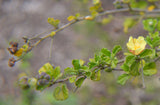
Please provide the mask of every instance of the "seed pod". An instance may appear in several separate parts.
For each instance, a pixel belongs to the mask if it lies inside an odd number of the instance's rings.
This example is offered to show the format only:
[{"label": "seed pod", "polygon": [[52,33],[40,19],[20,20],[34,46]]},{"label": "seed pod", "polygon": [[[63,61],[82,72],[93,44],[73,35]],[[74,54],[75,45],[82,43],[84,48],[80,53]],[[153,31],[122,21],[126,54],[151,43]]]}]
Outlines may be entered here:
[{"label": "seed pod", "polygon": [[14,66],[16,61],[15,58],[13,58],[13,57],[9,59],[8,63],[9,67],[13,67]]},{"label": "seed pod", "polygon": [[16,47],[9,47],[8,50],[11,54],[15,54],[18,50],[18,48]]},{"label": "seed pod", "polygon": [[16,42],[10,42],[9,45],[10,43],[11,47],[18,47],[18,43]]},{"label": "seed pod", "polygon": [[28,82],[28,77],[24,76],[25,77],[21,77],[18,82],[19,86],[23,89],[27,89],[31,87],[30,86]]},{"label": "seed pod", "polygon": [[38,74],[36,77],[38,80],[44,78],[42,76]]},{"label": "seed pod", "polygon": [[40,75],[43,77],[46,75],[48,75],[44,72],[43,71]]}]

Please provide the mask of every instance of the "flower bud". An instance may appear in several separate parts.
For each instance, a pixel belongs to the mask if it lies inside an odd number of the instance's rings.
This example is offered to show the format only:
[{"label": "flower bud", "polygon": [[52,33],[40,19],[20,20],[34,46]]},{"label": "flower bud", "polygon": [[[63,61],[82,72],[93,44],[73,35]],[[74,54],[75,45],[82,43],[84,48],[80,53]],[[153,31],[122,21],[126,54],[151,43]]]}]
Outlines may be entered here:
[{"label": "flower bud", "polygon": [[27,89],[31,87],[30,86],[28,82],[28,77],[24,76],[25,77],[21,77],[18,82],[19,86],[23,89]]},{"label": "flower bud", "polygon": [[44,79],[50,80],[50,76],[48,74],[44,76]]}]

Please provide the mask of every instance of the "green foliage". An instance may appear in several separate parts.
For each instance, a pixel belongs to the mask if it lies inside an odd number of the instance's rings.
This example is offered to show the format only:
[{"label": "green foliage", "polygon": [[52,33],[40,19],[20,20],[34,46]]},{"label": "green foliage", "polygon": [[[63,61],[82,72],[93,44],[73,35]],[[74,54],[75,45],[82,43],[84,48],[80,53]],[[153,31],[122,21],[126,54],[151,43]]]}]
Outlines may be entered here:
[{"label": "green foliage", "polygon": [[68,67],[64,69],[65,76],[66,75],[77,75],[78,73],[78,71],[70,67]]},{"label": "green foliage", "polygon": [[[159,31],[154,31],[156,32],[150,33],[149,34],[151,38],[155,38],[159,36]],[[157,29],[158,29],[158,28],[157,27]]]},{"label": "green foliage", "polygon": [[56,100],[64,100],[68,98],[68,94],[69,94],[67,86],[64,84],[61,86],[59,86],[54,89],[54,91],[53,95]]},{"label": "green foliage", "polygon": [[75,84],[77,87],[81,87],[81,86],[85,79],[85,77],[81,77],[77,79],[75,83]]},{"label": "green foliage", "polygon": [[121,70],[122,68],[125,72],[129,72],[130,70],[129,64],[128,66],[125,62],[122,66],[121,64]]},{"label": "green foliage", "polygon": [[76,76],[73,76],[69,78],[69,81],[70,83],[74,83],[76,80]]},{"label": "green foliage", "polygon": [[143,20],[144,29],[150,32],[152,32],[156,29],[157,23],[157,19],[145,19],[147,20]]},{"label": "green foliage", "polygon": [[47,63],[43,65],[39,70],[39,74],[42,74],[40,73],[44,72],[49,75],[50,75],[51,79],[55,78],[54,79],[54,81],[55,81],[62,76],[62,74],[60,70],[60,67],[59,66],[55,68],[53,68],[53,66],[49,63]]},{"label": "green foliage", "polygon": [[103,8],[102,8],[100,0],[93,0],[93,6],[91,7],[90,8],[91,15],[94,17],[96,17],[98,13],[103,11]]},{"label": "green foliage", "polygon": [[150,62],[152,63],[148,63],[144,65],[143,71],[144,75],[149,76],[153,75],[157,73],[156,65],[155,62]]},{"label": "green foliage", "polygon": [[115,56],[118,52],[122,50],[121,46],[120,45],[116,45],[116,47],[115,45],[112,51],[113,56]]},{"label": "green foliage", "polygon": [[[89,62],[86,64],[83,60],[79,59],[73,59],[72,62],[73,67],[65,67],[63,75],[59,66],[54,67],[49,63],[44,64],[38,71],[39,73],[36,78],[30,78],[26,76],[20,78],[18,83],[20,87],[24,89],[28,89],[31,87],[35,88],[40,91],[46,88],[56,84],[63,83],[67,81],[74,84],[77,88],[80,88],[84,82],[85,79],[90,79],[94,81],[99,81],[101,78],[101,71],[111,72],[113,70],[123,70],[124,74],[120,75],[117,80],[117,83],[124,85],[129,78],[134,77],[143,76],[143,74],[146,76],[151,76],[157,73],[156,63],[152,61],[158,61],[157,57],[159,57],[160,39],[159,33],[160,29],[160,20],[157,18],[153,19],[151,18],[143,20],[143,25],[145,30],[149,32],[147,36],[145,36],[145,42],[142,36],[137,43],[137,39],[131,37],[131,42],[128,48],[128,42],[127,45],[129,53],[125,54],[125,61],[120,61],[117,56],[122,49],[123,48],[119,45],[114,46],[113,49],[110,50],[106,48],[102,48],[99,52],[95,54],[93,58],[89,59]],[[53,37],[56,33],[73,24],[74,23],[78,22],[78,19],[83,20],[98,20],[97,16],[101,16],[105,14],[110,14],[115,13],[118,11],[126,12],[126,10],[132,14],[133,16],[138,14],[142,15],[139,20],[132,17],[128,18],[125,18],[123,25],[124,27],[124,32],[128,32],[128,29],[131,28],[138,23],[141,19],[147,15],[152,11],[154,7],[145,12],[144,11],[150,4],[154,4],[155,0],[127,0],[115,1],[115,3],[117,10],[103,11],[102,4],[101,0],[92,0],[93,6],[89,8],[91,15],[82,17],[81,18],[79,13],[72,15],[67,18],[69,22],[65,26],[59,27],[60,20],[52,18],[48,18],[48,23],[52,25],[56,29],[51,31],[50,34],[43,38],[40,38],[37,42],[32,45],[29,41],[33,39],[25,39],[27,40],[24,45],[20,48],[21,50],[18,49],[18,43],[10,43],[11,47],[8,48],[11,54],[15,55],[18,51],[22,51],[16,55],[22,55],[23,52],[27,52],[29,48],[31,49],[39,44],[43,40],[49,37]],[[54,90],[53,95],[56,100],[64,100],[69,97],[69,93],[66,84],[62,84],[57,86]],[[97,34],[102,30],[94,30],[96,22],[89,22],[84,28],[88,28],[87,33]],[[102,17],[102,24],[108,23],[112,20],[113,16],[109,15],[107,19]],[[19,61],[14,59],[10,59],[9,63],[13,65],[16,61]],[[124,7],[127,6],[127,8],[123,10],[118,10],[119,9]],[[23,66],[27,68],[27,64],[25,61]],[[143,43],[144,47],[142,49],[141,46]],[[140,51],[136,54],[135,51]],[[146,42],[148,45],[150,46],[146,46]],[[130,8],[127,10],[128,6]],[[99,26],[95,28],[98,29]],[[104,34],[103,32],[99,34]]]},{"label": "green foliage", "polygon": [[148,36],[147,35],[146,40],[147,44],[152,48],[154,48],[160,45],[160,37],[157,37],[151,38]]},{"label": "green foliage", "polygon": [[52,18],[48,18],[48,23],[55,27],[56,30],[59,26],[60,20]]},{"label": "green foliage", "polygon": [[95,70],[92,72],[91,79],[91,80],[95,81],[99,81],[101,76],[101,71],[99,70]]},{"label": "green foliage", "polygon": [[93,3],[94,5],[100,3],[100,0],[93,0]]},{"label": "green foliage", "polygon": [[77,14],[74,15],[76,16],[72,16],[72,15],[67,18],[68,21],[79,20],[77,19],[81,16],[80,15],[78,12]]},{"label": "green foliage", "polygon": [[151,56],[153,55],[153,51],[150,49],[146,49],[140,54],[138,55],[142,58],[146,57]]},{"label": "green foliage", "polygon": [[119,76],[117,82],[118,83],[122,85],[124,85],[126,82],[131,76],[128,74],[123,74]]},{"label": "green foliage", "polygon": [[[104,48],[102,49],[101,50],[102,54],[103,54],[108,57],[111,57],[111,53],[108,49]],[[98,60],[98,59],[97,58],[97,60]]]},{"label": "green foliage", "polygon": [[73,65],[75,70],[77,70],[81,69],[81,68],[84,63],[84,61],[82,60],[72,60],[72,65]]},{"label": "green foliage", "polygon": [[133,55],[130,55],[126,56],[126,58],[125,63],[129,65],[131,65],[136,59],[137,58]]},{"label": "green foliage", "polygon": [[132,8],[138,8],[145,9],[147,6],[148,5],[146,0],[137,0],[139,1],[135,0],[130,0],[130,4]]},{"label": "green foliage", "polygon": [[139,61],[135,61],[131,64],[130,69],[130,73],[132,76],[136,76],[140,75],[139,71],[140,63]]}]

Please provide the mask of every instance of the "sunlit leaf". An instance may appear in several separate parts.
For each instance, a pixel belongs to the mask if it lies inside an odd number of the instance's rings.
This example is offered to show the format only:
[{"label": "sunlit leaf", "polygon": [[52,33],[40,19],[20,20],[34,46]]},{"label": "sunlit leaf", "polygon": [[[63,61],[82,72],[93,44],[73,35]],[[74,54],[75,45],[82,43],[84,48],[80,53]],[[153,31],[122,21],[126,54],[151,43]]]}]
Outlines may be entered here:
[{"label": "sunlit leaf", "polygon": [[118,83],[122,85],[124,85],[126,82],[131,76],[128,74],[123,74],[119,76],[117,82]]},{"label": "sunlit leaf", "polygon": [[77,87],[81,87],[81,86],[85,79],[85,77],[83,77],[79,78],[78,80],[76,80],[75,84]]},{"label": "sunlit leaf", "polygon": [[62,100],[60,101],[65,100],[68,98],[68,94],[69,94],[67,86],[64,84],[61,86],[59,86],[54,89],[53,96],[54,96],[56,100]]},{"label": "sunlit leaf", "polygon": [[157,72],[156,66],[155,62],[153,62],[145,64],[144,69],[143,67],[143,71],[144,75],[150,76],[156,74]]}]

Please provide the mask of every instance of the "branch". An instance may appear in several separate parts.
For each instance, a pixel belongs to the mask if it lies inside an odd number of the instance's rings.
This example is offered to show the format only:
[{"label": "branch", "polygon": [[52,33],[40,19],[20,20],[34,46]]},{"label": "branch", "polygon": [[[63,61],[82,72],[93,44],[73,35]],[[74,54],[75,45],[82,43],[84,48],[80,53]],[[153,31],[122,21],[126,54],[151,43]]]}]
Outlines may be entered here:
[{"label": "branch", "polygon": [[[39,34],[34,37],[29,39],[29,41],[39,37],[40,35],[53,31],[57,33],[70,26],[81,21],[86,20],[85,17],[89,17],[87,16],[82,16],[84,17],[79,17],[79,18],[68,23],[62,26],[57,29],[51,29],[42,33]],[[96,17],[102,16],[105,15],[119,13],[126,12],[130,12],[130,9],[128,8],[121,8],[123,9],[108,10],[105,11],[97,14]],[[143,12],[147,14],[152,13],[156,13],[156,14],[160,12],[160,9],[158,9],[151,11],[143,10],[145,9],[132,8],[132,12]],[[34,47],[38,45],[39,45],[39,43],[48,38],[52,36],[50,35],[51,34],[47,35],[39,40],[32,46],[31,47],[29,50],[30,50]],[[91,15],[88,16],[93,17]]]}]

